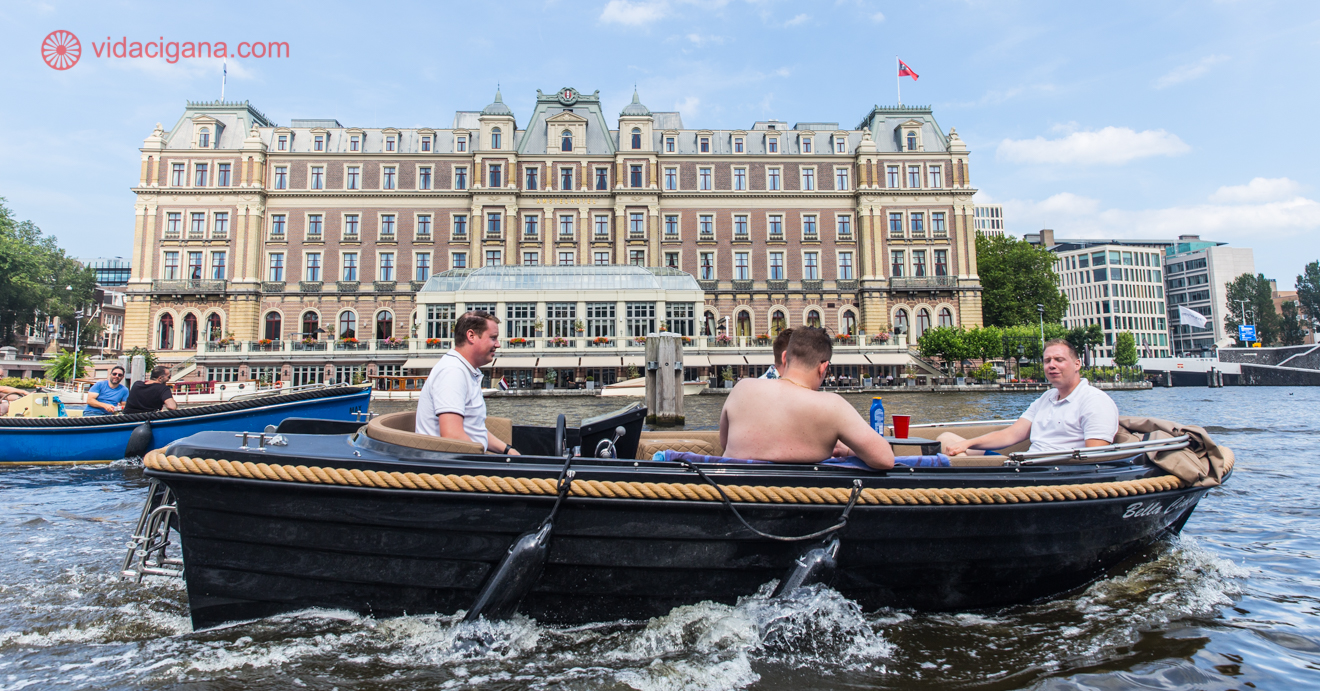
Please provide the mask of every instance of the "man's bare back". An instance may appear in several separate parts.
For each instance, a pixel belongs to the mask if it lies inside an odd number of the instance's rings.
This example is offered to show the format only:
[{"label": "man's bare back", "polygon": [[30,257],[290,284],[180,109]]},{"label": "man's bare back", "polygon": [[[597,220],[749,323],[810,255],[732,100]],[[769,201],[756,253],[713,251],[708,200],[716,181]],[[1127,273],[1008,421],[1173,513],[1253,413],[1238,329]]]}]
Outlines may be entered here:
[{"label": "man's bare back", "polygon": [[797,463],[814,463],[831,457],[837,441],[842,441],[856,455],[874,469],[893,468],[893,453],[889,444],[866,423],[852,406],[839,395],[806,389],[794,380],[808,378],[813,372],[791,367],[786,377],[778,380],[742,379],[728,396],[721,415],[721,441],[727,457]]}]

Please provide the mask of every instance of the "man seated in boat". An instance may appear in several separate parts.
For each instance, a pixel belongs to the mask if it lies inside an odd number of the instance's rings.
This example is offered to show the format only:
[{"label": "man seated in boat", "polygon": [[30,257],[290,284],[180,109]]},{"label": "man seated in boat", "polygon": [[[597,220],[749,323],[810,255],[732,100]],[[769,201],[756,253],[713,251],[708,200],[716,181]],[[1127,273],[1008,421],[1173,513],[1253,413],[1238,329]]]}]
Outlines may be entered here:
[{"label": "man seated in boat", "polygon": [[7,415],[11,403],[18,400],[29,393],[29,392],[13,387],[0,385],[0,416]]},{"label": "man seated in boat", "polygon": [[1046,342],[1043,358],[1044,373],[1052,388],[1043,394],[1009,427],[968,440],[950,432],[938,435],[946,455],[980,455],[1031,439],[1030,451],[1070,451],[1078,448],[1112,445],[1118,428],[1118,412],[1116,404],[1106,393],[1090,385],[1088,381],[1080,376],[1081,360],[1072,345],[1065,340],[1057,339]]},{"label": "man seated in boat", "polygon": [[783,358],[785,351],[794,329],[788,328],[779,332],[772,344],[773,360],[773,364],[761,375],[760,379],[776,379],[780,377],[780,372],[785,368]]},{"label": "man seated in boat", "polygon": [[123,410],[125,414],[156,412],[163,409],[172,410],[177,410],[177,405],[172,396],[172,392],[168,384],[170,372],[166,366],[157,365],[152,371],[149,379],[134,384],[130,391]]},{"label": "man seated in boat", "polygon": [[121,383],[126,373],[122,366],[116,365],[111,369],[107,380],[98,382],[92,386],[86,397],[86,407],[82,416],[114,415],[119,412],[129,394],[129,388]]},{"label": "man seated in boat", "polygon": [[726,457],[793,463],[817,463],[837,454],[858,456],[871,468],[888,469],[894,466],[894,454],[889,444],[869,426],[854,407],[839,395],[818,391],[826,375],[832,355],[831,339],[822,329],[806,327],[794,329],[784,354],[784,367],[778,379],[741,379],[733,389],[723,407],[720,420],[720,441]]},{"label": "man seated in boat", "polygon": [[482,376],[479,368],[493,361],[498,347],[499,319],[489,313],[477,311],[464,313],[455,324],[453,349],[447,352],[433,368],[421,390],[415,420],[415,433],[477,443],[487,450],[502,454],[519,455],[516,450],[497,438],[488,435],[485,423],[486,407],[481,388]]}]

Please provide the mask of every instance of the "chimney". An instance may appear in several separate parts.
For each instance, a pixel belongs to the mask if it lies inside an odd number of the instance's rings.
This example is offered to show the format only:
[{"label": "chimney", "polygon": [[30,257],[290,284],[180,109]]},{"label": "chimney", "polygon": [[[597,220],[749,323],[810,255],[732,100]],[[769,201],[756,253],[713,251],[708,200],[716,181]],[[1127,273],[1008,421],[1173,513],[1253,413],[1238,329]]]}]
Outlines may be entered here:
[{"label": "chimney", "polygon": [[1052,229],[1042,229],[1040,232],[1040,243],[1042,248],[1049,248],[1055,245],[1054,232]]}]

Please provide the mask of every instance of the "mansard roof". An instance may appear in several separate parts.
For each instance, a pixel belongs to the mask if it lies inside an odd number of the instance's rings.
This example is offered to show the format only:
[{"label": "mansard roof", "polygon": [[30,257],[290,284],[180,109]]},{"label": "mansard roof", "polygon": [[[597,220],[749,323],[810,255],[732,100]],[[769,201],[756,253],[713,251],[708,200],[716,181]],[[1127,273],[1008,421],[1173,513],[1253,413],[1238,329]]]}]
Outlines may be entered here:
[{"label": "mansard roof", "polygon": [[923,148],[926,152],[949,151],[949,140],[936,121],[930,106],[889,106],[883,107],[876,105],[871,112],[866,115],[857,127],[858,130],[870,129],[878,153],[903,151],[897,132],[899,127],[913,121],[920,123]]},{"label": "mansard roof", "polygon": [[517,145],[517,153],[522,154],[544,155],[548,146],[546,119],[568,111],[586,120],[586,146],[588,155],[613,155],[617,150],[616,141],[603,114],[598,91],[589,96],[569,87],[547,94],[538,89],[536,105]]},{"label": "mansard roof", "polygon": [[216,149],[240,149],[249,131],[254,125],[268,127],[274,124],[246,101],[238,102],[224,102],[220,101],[202,102],[187,101],[184,113],[165,137],[166,149],[186,149],[192,146],[192,128],[188,125],[199,115],[208,116],[222,125],[217,135]]}]

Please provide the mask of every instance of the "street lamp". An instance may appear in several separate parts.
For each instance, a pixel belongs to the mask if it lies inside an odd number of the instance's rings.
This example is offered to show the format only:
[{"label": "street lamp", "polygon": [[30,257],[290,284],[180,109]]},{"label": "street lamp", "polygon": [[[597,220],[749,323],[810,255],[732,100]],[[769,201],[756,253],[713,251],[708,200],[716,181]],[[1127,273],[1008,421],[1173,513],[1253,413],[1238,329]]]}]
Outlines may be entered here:
[{"label": "street lamp", "polygon": [[[75,350],[73,359],[72,376],[72,383],[76,386],[77,375],[79,372],[78,361],[80,349],[80,319],[84,316],[82,310],[79,309],[74,312],[75,322]],[[66,285],[66,289],[71,295],[72,285]]]},{"label": "street lamp", "polygon": [[1038,313],[1040,321],[1040,329],[1042,349],[1042,359],[1045,340],[1044,332],[1043,327],[1043,319],[1044,305],[1039,303],[1036,306]]}]

